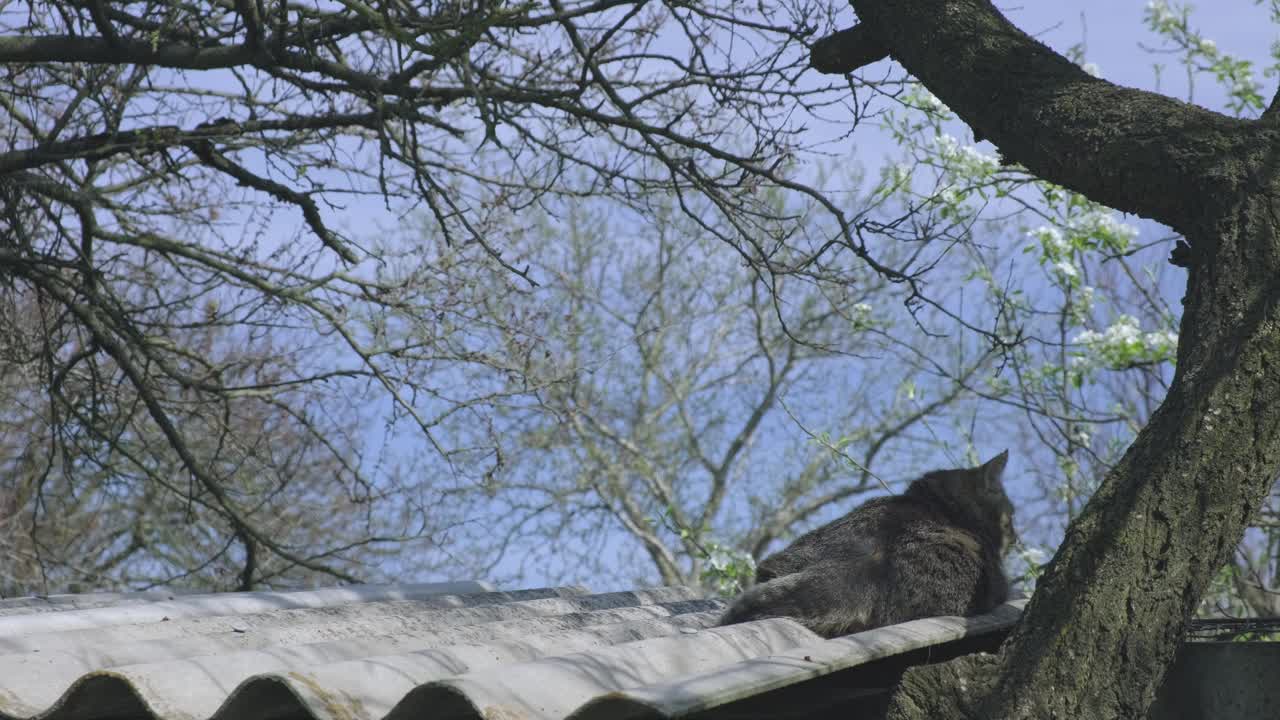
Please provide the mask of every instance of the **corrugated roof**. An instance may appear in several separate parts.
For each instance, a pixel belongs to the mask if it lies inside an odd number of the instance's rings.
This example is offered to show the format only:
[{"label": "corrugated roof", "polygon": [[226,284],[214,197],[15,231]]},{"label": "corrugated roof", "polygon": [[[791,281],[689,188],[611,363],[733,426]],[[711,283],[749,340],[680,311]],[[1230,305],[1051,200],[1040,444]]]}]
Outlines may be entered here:
[{"label": "corrugated roof", "polygon": [[724,603],[683,587],[596,594],[575,587],[496,592],[482,582],[450,584],[352,587],[313,591],[175,595],[160,592],[32,598],[0,601],[0,713],[14,718],[163,718],[169,720],[309,718],[352,720],[391,718],[590,719],[687,717],[893,655],[1006,629],[1018,618],[1020,600],[979,618],[933,618],[826,641],[791,620],[777,619],[715,628]]}]

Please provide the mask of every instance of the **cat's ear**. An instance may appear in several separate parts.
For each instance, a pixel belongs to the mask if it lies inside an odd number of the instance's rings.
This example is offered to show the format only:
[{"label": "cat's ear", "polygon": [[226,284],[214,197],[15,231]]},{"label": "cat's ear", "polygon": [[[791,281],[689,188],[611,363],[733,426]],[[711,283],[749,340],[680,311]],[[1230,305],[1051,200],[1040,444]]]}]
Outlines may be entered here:
[{"label": "cat's ear", "polygon": [[1008,450],[1006,449],[996,456],[981,466],[982,473],[985,480],[989,483],[999,483],[1008,460]]}]

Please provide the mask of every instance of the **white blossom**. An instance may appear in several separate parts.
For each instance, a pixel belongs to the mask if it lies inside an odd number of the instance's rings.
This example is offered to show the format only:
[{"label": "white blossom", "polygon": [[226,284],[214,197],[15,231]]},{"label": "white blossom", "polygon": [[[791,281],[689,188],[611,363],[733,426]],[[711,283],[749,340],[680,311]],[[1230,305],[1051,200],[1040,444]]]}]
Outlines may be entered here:
[{"label": "white blossom", "polygon": [[1074,342],[1085,347],[1089,353],[1078,362],[1073,362],[1074,366],[1101,366],[1122,368],[1136,362],[1158,362],[1170,359],[1177,346],[1178,334],[1168,330],[1144,332],[1135,317],[1121,314],[1108,328],[1101,332],[1086,330],[1075,336]]},{"label": "white blossom", "polygon": [[1112,211],[1101,209],[1096,209],[1072,219],[1069,224],[1072,230],[1093,235],[1105,234],[1120,238],[1127,242],[1137,237],[1138,229],[1131,225],[1118,221]]},{"label": "white blossom", "polygon": [[1153,347],[1168,349],[1176,348],[1178,341],[1178,333],[1171,331],[1158,331],[1146,334],[1146,342]]},{"label": "white blossom", "polygon": [[939,134],[933,138],[933,143],[939,157],[948,165],[954,166],[959,170],[963,172],[982,174],[993,172],[999,169],[999,161],[996,157],[984,154],[974,146],[961,144],[956,138],[946,134]]},{"label": "white blossom", "polygon": [[1077,268],[1073,264],[1066,260],[1061,260],[1054,263],[1053,267],[1056,272],[1062,279],[1069,280],[1078,279],[1079,275]]},{"label": "white blossom", "polygon": [[1151,17],[1154,23],[1159,25],[1168,23],[1176,19],[1168,5],[1167,0],[1149,0],[1146,6],[1146,10]]},{"label": "white blossom", "polygon": [[893,163],[888,168],[886,172],[887,179],[890,184],[894,186],[902,186],[907,184],[911,177],[912,167],[905,163]]},{"label": "white blossom", "polygon": [[1080,288],[1076,297],[1076,303],[1082,310],[1086,312],[1092,308],[1095,300],[1096,291],[1094,287],[1085,285]]},{"label": "white blossom", "polygon": [[1041,226],[1028,232],[1028,235],[1040,242],[1046,249],[1054,254],[1066,253],[1070,250],[1070,246],[1065,240],[1061,232],[1058,228],[1050,226]]},{"label": "white blossom", "polygon": [[1140,337],[1138,321],[1131,316],[1123,314],[1117,318],[1115,322],[1102,333],[1090,330],[1083,331],[1075,337],[1075,343],[1093,346],[1115,345],[1136,342]]},{"label": "white blossom", "polygon": [[927,111],[944,114],[951,114],[950,108],[927,89],[921,87],[920,102],[920,106]]},{"label": "white blossom", "polygon": [[961,192],[953,186],[949,186],[938,192],[938,199],[942,204],[952,206],[957,206],[962,202],[964,198]]},{"label": "white blossom", "polygon": [[1029,564],[1036,565],[1041,565],[1049,559],[1049,554],[1044,550],[1038,547],[1029,545],[1024,545],[1019,550],[1019,554],[1023,560]]}]

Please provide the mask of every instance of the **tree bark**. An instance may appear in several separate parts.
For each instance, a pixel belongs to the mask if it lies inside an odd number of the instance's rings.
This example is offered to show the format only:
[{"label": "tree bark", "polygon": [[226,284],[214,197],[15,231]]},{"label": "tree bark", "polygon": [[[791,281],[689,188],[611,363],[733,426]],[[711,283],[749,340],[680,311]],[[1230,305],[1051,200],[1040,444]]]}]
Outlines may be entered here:
[{"label": "tree bark", "polygon": [[[1067,187],[1110,207],[1156,219],[1184,235],[1191,249],[1179,257],[1189,270],[1175,376],[1167,398],[1068,530],[1016,629],[997,656],[974,656],[909,671],[895,698],[891,718],[1143,718],[1173,654],[1186,620],[1258,509],[1280,470],[1280,221],[1276,205],[1280,133],[1269,122],[1234,119],[1169,98],[1099,80],[1013,26],[986,0],[850,0],[870,36],[1004,155],[1047,180]],[[868,49],[827,47],[826,58],[867,57]]]}]

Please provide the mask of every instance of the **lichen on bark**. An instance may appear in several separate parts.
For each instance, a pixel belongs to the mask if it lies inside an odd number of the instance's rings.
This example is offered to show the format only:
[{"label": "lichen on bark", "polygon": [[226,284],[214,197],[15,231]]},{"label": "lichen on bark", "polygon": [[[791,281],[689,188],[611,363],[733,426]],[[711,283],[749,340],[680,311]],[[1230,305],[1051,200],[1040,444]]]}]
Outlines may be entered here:
[{"label": "lichen on bark", "polygon": [[888,717],[955,719],[976,719],[981,717],[981,705],[990,694],[999,669],[996,655],[977,653],[942,663],[915,667],[906,672],[891,702]]}]

